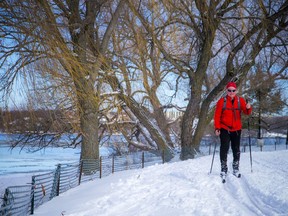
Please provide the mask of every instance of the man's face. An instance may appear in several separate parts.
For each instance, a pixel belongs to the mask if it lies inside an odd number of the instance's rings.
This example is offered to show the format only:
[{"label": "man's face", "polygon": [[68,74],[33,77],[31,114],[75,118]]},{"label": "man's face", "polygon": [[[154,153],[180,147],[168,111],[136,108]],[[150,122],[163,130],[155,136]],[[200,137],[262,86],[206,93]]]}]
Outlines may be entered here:
[{"label": "man's face", "polygon": [[233,98],[236,94],[237,92],[236,88],[232,87],[230,87],[226,90],[228,95],[229,96]]}]

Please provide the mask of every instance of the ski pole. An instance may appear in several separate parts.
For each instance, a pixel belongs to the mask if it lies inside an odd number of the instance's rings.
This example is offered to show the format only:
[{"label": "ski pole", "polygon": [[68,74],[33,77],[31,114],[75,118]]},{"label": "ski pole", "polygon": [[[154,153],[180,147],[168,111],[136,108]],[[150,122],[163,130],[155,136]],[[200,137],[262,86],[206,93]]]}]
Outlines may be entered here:
[{"label": "ski pole", "polygon": [[[252,158],[251,143],[250,128],[250,117],[248,117],[248,132],[249,144],[250,158],[251,172],[252,173],[253,172],[252,165]],[[246,99],[247,104],[248,103],[248,99]]]},{"label": "ski pole", "polygon": [[211,166],[210,170],[210,174],[211,174],[213,166],[215,154],[216,150],[217,142],[215,142],[213,154]]}]

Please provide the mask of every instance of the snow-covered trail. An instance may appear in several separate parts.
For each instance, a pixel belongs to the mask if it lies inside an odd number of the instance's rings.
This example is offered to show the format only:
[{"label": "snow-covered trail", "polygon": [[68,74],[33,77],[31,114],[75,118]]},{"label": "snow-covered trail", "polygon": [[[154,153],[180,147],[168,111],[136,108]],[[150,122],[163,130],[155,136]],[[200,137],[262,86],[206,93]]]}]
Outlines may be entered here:
[{"label": "snow-covered trail", "polygon": [[[287,150],[273,152],[258,152],[253,154],[253,172],[251,173],[249,153],[242,153],[240,168],[243,176],[239,179],[230,174],[227,176],[227,182],[223,184],[219,175],[219,157],[215,156],[213,171],[209,174],[212,156],[207,156],[187,161],[156,165],[144,169],[120,172],[109,176],[102,179],[98,179],[81,185],[64,193],[36,209],[35,216],[59,215],[80,216],[113,216],[117,215],[124,216],[162,216],[220,215],[251,216],[255,215],[260,216],[287,216],[288,204],[288,189],[287,172],[288,162],[287,158],[288,154]],[[230,155],[228,161],[232,160]]]}]

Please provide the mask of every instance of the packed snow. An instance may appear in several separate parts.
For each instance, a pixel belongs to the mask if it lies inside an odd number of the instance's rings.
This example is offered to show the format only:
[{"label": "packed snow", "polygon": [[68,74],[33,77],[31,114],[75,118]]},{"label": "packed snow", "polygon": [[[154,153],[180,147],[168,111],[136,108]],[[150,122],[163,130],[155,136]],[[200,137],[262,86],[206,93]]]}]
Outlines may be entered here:
[{"label": "packed snow", "polygon": [[[200,157],[192,160],[183,161],[156,165],[142,169],[118,172],[104,178],[83,183],[79,186],[61,194],[37,208],[35,212],[35,216],[96,216],[175,216],[208,215],[251,216],[255,215],[260,216],[288,216],[288,171],[287,173],[288,162],[287,158],[288,154],[287,150],[263,152],[253,152],[252,157],[252,167],[251,167],[249,151],[241,154],[241,162],[240,166],[242,177],[238,178],[229,173],[225,184],[222,183],[219,174],[220,166],[219,159],[219,155],[215,155],[214,163],[211,175],[210,170],[213,155]],[[232,156],[230,153],[228,159],[231,168]]]}]

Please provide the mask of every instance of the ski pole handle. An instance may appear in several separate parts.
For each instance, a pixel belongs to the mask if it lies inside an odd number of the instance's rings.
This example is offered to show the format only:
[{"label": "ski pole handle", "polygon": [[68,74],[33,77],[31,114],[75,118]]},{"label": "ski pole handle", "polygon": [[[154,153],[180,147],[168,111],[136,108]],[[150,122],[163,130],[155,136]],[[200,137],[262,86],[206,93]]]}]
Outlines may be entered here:
[{"label": "ski pole handle", "polygon": [[251,108],[251,104],[249,102],[248,98],[246,98],[246,109],[250,109]]}]

